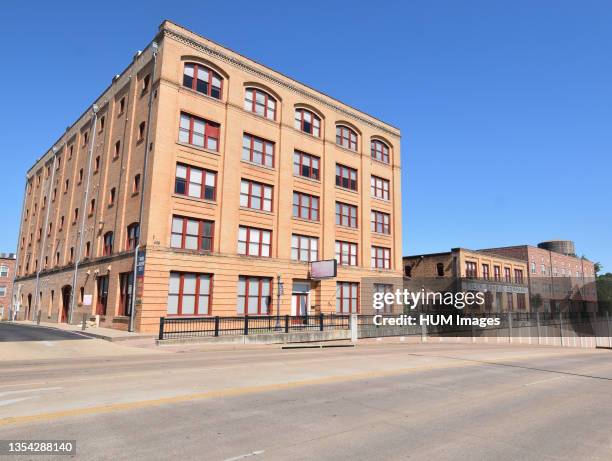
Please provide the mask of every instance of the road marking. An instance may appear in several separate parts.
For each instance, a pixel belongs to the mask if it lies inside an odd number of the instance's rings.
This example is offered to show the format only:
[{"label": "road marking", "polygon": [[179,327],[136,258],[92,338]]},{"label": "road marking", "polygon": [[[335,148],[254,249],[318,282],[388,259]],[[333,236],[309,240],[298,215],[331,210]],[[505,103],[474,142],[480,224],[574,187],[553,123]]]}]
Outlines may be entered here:
[{"label": "road marking", "polygon": [[[442,366],[421,366],[415,367],[373,372],[364,372],[347,375],[326,377],[282,383],[234,388],[161,398],[149,400],[128,402],[67,410],[25,416],[9,417],[0,419],[0,426],[4,426],[34,422],[52,421],[60,418],[108,413],[179,403],[216,398],[234,397],[258,393],[292,389],[300,387],[336,383],[357,380],[396,376],[421,371],[433,370]],[[446,368],[458,368],[471,366],[471,364],[450,362],[442,365]]]},{"label": "road marking", "polygon": [[36,392],[41,391],[58,390],[63,388],[61,387],[48,387],[44,388],[26,389],[19,390],[9,391],[8,391],[0,393],[0,397],[1,397],[12,394],[19,393]]},{"label": "road marking", "polygon": [[558,377],[555,377],[547,379],[540,380],[524,384],[522,385],[525,386],[529,386],[542,383],[560,379],[565,378],[562,376]]},{"label": "road marking", "polygon": [[226,459],[226,460],[223,461],[236,461],[242,459],[259,455],[264,453],[265,450],[261,450],[257,451],[254,451],[250,453]]},{"label": "road marking", "polygon": [[0,406],[4,406],[19,402],[26,400],[32,399],[38,396],[27,396],[29,397],[25,397],[8,400],[0,400]]}]

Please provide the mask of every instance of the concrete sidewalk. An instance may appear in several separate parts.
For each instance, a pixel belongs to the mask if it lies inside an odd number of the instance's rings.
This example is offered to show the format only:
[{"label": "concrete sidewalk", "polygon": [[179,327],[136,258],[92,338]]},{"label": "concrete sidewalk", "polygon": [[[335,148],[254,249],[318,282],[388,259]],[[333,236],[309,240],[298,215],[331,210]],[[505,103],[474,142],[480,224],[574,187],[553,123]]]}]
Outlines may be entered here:
[{"label": "concrete sidewalk", "polygon": [[74,325],[63,323],[40,322],[40,324],[30,321],[16,321],[15,324],[36,327],[51,328],[65,331],[76,332],[83,335],[112,342],[148,339],[153,339],[158,336],[150,333],[146,333],[129,332],[115,329],[92,326],[87,325],[86,330],[82,330],[82,324]]}]

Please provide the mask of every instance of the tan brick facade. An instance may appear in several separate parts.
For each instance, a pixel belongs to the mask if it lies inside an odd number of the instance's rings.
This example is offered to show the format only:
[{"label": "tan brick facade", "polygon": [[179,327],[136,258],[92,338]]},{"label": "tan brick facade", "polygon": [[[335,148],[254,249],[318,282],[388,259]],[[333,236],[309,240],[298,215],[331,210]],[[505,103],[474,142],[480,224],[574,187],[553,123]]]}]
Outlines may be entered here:
[{"label": "tan brick facade", "polygon": [[13,280],[15,275],[15,256],[12,254],[0,254],[0,320],[4,320],[9,318],[9,314],[12,306],[13,284]]},{"label": "tan brick facade", "polygon": [[[401,274],[400,134],[399,130],[169,22],[163,22],[156,40],[159,46],[155,73],[151,46],[141,53],[97,100],[98,113],[86,112],[56,143],[57,152],[50,151],[29,171],[18,258],[21,316],[32,315],[38,306],[49,320],[66,321],[65,295],[74,275],[74,262],[79,260],[73,321],[96,312],[101,278],[108,276],[108,297],[104,312],[99,311],[103,325],[127,328],[119,274],[132,271],[134,254],[128,245],[128,225],[138,222],[141,196],[144,185],[144,212],[139,234],[146,256],[144,279],[137,291],[136,329],[153,332],[167,313],[170,272],[211,274],[210,315],[237,315],[238,276],[268,277],[273,280],[271,296],[275,313],[278,292],[276,279],[279,274],[285,287],[279,303],[282,315],[292,313],[293,282],[308,281],[310,264],[292,260],[292,234],[318,238],[318,259],[334,259],[337,241],[357,243],[357,266],[339,266],[337,279],[312,282],[308,301],[311,312],[335,312],[337,281],[359,282],[362,277]],[[173,217],[214,222],[211,252],[175,248],[171,245]],[[189,166],[193,180],[201,169],[215,174],[214,199],[191,197],[175,191],[177,164]],[[270,231],[270,258],[238,255],[239,226]],[[241,180],[253,181],[271,187],[270,211],[241,207]],[[244,134],[274,143],[273,165],[261,165],[242,159]],[[221,81],[220,95],[211,94],[213,79],[188,89],[183,81],[186,64],[216,72]],[[245,109],[246,92],[252,87],[275,100],[275,116],[270,119]],[[319,219],[314,221],[293,216],[294,192],[318,197]],[[306,178],[293,174],[295,150],[320,158],[318,178]],[[320,136],[312,136],[295,127],[296,109],[306,109],[320,119]],[[357,206],[356,227],[336,225],[336,202]],[[335,185],[337,163],[357,171],[356,190]],[[339,146],[336,142],[337,126],[348,127],[356,136],[356,145]],[[387,215],[389,233],[371,231],[371,210]],[[372,246],[384,249],[390,268],[371,269]],[[372,141],[385,143],[390,163],[371,158]],[[385,179],[389,197],[377,187],[380,198],[371,196],[371,177]],[[149,148],[146,181],[135,190],[135,175],[142,177],[145,148]],[[200,119],[206,120],[205,138],[211,145],[197,146]],[[193,116],[188,135],[180,131],[181,113]],[[112,253],[105,254],[105,237],[111,231],[114,237]],[[82,249],[79,242],[82,213],[86,213]],[[149,97],[152,101],[150,122],[147,127]],[[39,269],[38,296],[36,300],[36,274]]]}]

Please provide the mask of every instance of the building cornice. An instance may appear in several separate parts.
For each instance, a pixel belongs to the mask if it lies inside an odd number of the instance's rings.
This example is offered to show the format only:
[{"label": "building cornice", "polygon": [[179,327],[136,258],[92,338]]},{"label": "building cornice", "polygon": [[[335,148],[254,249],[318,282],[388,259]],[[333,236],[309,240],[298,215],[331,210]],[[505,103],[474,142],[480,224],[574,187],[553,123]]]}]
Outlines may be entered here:
[{"label": "building cornice", "polygon": [[174,30],[163,28],[161,32],[164,38],[168,37],[207,55],[224,62],[232,66],[259,78],[280,86],[300,96],[323,105],[347,117],[375,128],[393,136],[400,137],[399,131],[393,130],[386,126],[336,104],[324,97],[320,96],[286,80],[257,68],[241,59],[231,56],[223,51],[191,38]]}]

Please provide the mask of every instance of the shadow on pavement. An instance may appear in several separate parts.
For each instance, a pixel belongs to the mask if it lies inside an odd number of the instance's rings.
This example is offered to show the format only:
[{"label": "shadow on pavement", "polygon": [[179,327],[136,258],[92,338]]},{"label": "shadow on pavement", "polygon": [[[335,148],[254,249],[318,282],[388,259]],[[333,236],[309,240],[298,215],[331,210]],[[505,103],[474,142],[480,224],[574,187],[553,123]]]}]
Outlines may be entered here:
[{"label": "shadow on pavement", "polygon": [[86,340],[92,338],[73,332],[65,331],[43,327],[19,325],[16,324],[0,322],[0,342],[44,341]]}]

